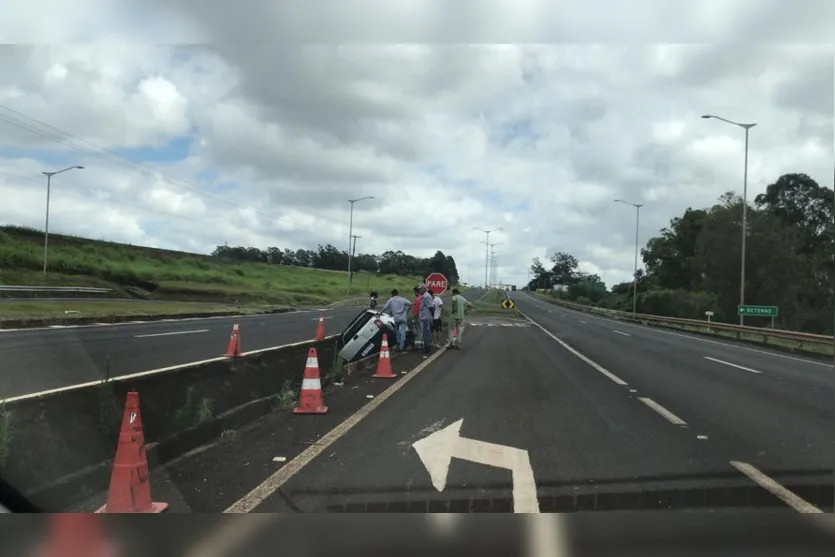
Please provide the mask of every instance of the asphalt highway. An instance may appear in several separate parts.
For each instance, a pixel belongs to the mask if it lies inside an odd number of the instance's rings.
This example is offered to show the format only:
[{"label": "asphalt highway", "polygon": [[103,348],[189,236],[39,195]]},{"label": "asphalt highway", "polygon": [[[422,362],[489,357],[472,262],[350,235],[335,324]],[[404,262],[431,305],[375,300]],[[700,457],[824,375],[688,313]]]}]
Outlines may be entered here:
[{"label": "asphalt highway", "polygon": [[465,333],[463,350],[446,351],[282,484],[280,491],[265,490],[254,512],[507,511],[536,508],[539,512],[586,510],[692,510],[794,513],[814,507],[827,513],[833,510],[832,368],[812,362],[678,337],[563,310],[519,292],[511,294],[519,308],[542,326],[496,321],[494,326],[471,326]]},{"label": "asphalt highway", "polygon": [[[109,356],[112,377],[165,368],[220,357],[225,353],[235,317],[189,319],[16,330],[0,330],[0,400],[100,380],[104,376]],[[268,348],[309,340],[314,337],[320,312],[325,318],[326,335],[339,334],[363,308],[353,307],[309,308],[290,313],[239,317],[243,352]],[[473,289],[466,294],[470,300],[477,299],[487,292],[483,289]],[[380,301],[380,308],[385,300],[385,296]]]},{"label": "asphalt highway", "polygon": [[835,421],[835,371],[831,362],[787,354],[751,346],[619,322],[555,306],[520,291],[512,296],[520,310],[565,342],[626,382],[642,396],[651,398],[686,422],[689,428],[707,436],[711,443],[722,443],[742,460],[749,459],[762,470],[827,470],[831,479],[835,453],[832,425]]},{"label": "asphalt highway", "polygon": [[[220,357],[225,353],[235,317],[221,317],[57,328],[0,331],[0,399],[12,397],[99,380],[104,376],[108,356],[111,363],[111,376],[126,375]],[[324,315],[327,335],[340,333],[362,309],[353,307],[326,310],[322,312],[312,309],[280,314],[239,317],[242,348],[244,352],[309,340],[314,337],[319,314]]]}]

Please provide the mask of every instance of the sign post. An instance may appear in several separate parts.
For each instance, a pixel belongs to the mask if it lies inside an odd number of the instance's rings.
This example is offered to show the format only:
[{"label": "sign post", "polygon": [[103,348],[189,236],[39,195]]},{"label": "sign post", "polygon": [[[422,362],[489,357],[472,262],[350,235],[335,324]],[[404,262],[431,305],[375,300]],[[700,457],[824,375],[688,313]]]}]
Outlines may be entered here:
[{"label": "sign post", "polygon": [[442,273],[434,272],[426,277],[425,282],[428,291],[438,296],[442,295],[448,289],[448,280]]}]

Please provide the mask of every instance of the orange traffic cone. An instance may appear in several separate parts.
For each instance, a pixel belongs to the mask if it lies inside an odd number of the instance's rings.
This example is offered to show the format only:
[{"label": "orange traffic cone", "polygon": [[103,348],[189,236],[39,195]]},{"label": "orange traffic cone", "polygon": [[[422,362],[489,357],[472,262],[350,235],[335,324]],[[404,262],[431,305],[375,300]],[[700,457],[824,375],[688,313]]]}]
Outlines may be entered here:
[{"label": "orange traffic cone", "polygon": [[298,406],[292,411],[296,414],[323,414],[327,412],[328,408],[324,406],[323,402],[317,353],[315,347],[310,347],[302,384]]},{"label": "orange traffic cone", "polygon": [[167,503],[152,502],[150,478],[145,448],[138,392],[132,391],[127,394],[127,399],[116,452],[106,504],[97,511],[97,513],[160,513],[168,507]]},{"label": "orange traffic cone", "polygon": [[50,519],[49,534],[44,546],[37,554],[41,557],[115,557],[116,553],[114,545],[102,533],[100,517],[94,514],[70,513],[53,514]]},{"label": "orange traffic cone", "polygon": [[325,329],[324,316],[320,314],[318,321],[315,338],[314,340],[319,341],[324,340],[326,337]]},{"label": "orange traffic cone", "polygon": [[241,343],[239,329],[239,322],[236,320],[233,325],[232,333],[231,333],[229,341],[227,350],[225,356],[228,357],[239,357],[241,354]]},{"label": "orange traffic cone", "polygon": [[376,372],[372,377],[379,378],[395,378],[392,367],[388,343],[387,334],[384,333],[382,339],[381,350],[379,356],[378,364]]}]

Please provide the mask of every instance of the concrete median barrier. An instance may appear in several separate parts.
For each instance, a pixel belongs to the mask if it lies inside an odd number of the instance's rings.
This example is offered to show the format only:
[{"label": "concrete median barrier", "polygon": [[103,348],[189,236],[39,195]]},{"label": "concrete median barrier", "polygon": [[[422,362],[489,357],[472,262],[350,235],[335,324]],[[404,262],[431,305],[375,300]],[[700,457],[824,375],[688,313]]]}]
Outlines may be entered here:
[{"label": "concrete median barrier", "polygon": [[344,381],[360,371],[376,364],[377,354],[346,367],[337,359],[339,336],[331,336],[324,340],[303,342],[232,359],[211,362],[124,379],[118,378],[95,385],[4,403],[2,410],[13,424],[10,439],[6,439],[7,455],[4,463],[0,462],[0,475],[40,507],[51,511],[69,509],[76,503],[107,488],[126,392],[133,390],[139,392],[150,469],[174,459],[223,435],[225,431],[235,429],[276,409],[284,393],[298,393],[309,348],[316,346],[323,388],[335,381]]}]

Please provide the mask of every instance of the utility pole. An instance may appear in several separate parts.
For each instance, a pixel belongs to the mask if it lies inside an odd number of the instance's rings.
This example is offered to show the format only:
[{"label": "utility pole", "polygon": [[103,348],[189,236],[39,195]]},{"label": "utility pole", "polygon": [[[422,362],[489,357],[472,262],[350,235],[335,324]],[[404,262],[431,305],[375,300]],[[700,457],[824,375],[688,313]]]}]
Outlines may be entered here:
[{"label": "utility pole", "polygon": [[47,177],[47,192],[45,218],[44,242],[43,255],[43,277],[46,278],[47,270],[48,245],[49,223],[50,196],[51,194],[51,180],[52,176],[74,169],[84,169],[84,167],[76,165],[62,169],[62,170],[51,172],[43,172],[41,173]]},{"label": "utility pole", "polygon": [[[745,131],[744,152],[744,162],[742,208],[741,261],[740,276],[740,306],[745,304],[746,251],[747,225],[747,189],[748,167],[749,137],[750,129],[757,125],[756,123],[742,123],[733,121],[719,116],[708,114],[702,115],[702,119],[716,119],[741,128]],[[744,316],[739,314],[740,326],[744,326]]]},{"label": "utility pole", "polygon": [[489,284],[488,274],[489,262],[489,237],[492,232],[504,230],[502,228],[498,228],[487,230],[475,227],[473,229],[486,233],[486,239],[484,243],[485,245],[485,288],[487,288]]},{"label": "utility pole", "polygon": [[[356,256],[356,247],[357,239],[361,237],[360,236],[354,235],[351,236],[352,242],[350,256],[353,260]],[[348,282],[352,282],[352,277],[350,277]],[[349,272],[353,273],[353,270]]]},{"label": "utility pole", "polygon": [[365,200],[374,199],[373,195],[355,199],[349,199],[350,207],[349,234],[348,264],[348,280],[347,293],[350,294],[352,279],[352,255],[353,225],[353,211],[355,203]]},{"label": "utility pole", "polygon": [[495,265],[496,259],[494,250],[495,246],[500,245],[499,243],[493,243],[489,245],[490,249],[490,262],[491,266],[490,279],[490,283],[496,285],[496,272]]},{"label": "utility pole", "polygon": [[636,209],[635,241],[634,263],[633,270],[633,314],[636,314],[637,304],[637,265],[638,261],[639,239],[640,209],[644,204],[637,204],[619,199],[613,201],[625,204],[630,205]]}]

